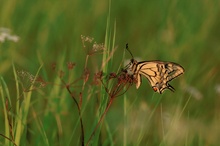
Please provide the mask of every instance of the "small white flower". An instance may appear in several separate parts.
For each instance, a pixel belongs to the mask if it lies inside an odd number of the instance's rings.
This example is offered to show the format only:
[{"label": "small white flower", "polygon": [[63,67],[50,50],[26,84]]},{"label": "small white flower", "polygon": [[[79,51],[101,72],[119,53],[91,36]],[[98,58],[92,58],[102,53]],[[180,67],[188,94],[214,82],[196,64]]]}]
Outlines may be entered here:
[{"label": "small white flower", "polygon": [[19,37],[15,35],[10,35],[12,36],[8,36],[8,40],[10,40],[14,42],[18,42],[19,41]]},{"label": "small white flower", "polygon": [[220,94],[220,84],[217,84],[215,87],[216,93]]},{"label": "small white flower", "polygon": [[186,91],[192,95],[195,99],[199,100],[203,98],[203,96],[201,92],[196,88],[191,86],[187,86],[186,89]]},{"label": "small white flower", "polygon": [[9,34],[11,33],[11,30],[10,29],[1,27],[0,30],[0,42],[5,42],[3,41],[9,40],[14,42],[18,42],[19,41],[19,37],[17,35],[13,35]]}]

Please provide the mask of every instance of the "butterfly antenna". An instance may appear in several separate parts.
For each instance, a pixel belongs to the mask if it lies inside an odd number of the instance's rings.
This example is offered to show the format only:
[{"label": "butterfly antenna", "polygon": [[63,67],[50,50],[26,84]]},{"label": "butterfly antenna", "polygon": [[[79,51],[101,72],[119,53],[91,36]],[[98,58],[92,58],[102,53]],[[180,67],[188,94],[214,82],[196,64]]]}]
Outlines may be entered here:
[{"label": "butterfly antenna", "polygon": [[130,54],[132,57],[133,60],[134,58],[132,54],[128,47],[128,42],[126,45],[126,49]]}]

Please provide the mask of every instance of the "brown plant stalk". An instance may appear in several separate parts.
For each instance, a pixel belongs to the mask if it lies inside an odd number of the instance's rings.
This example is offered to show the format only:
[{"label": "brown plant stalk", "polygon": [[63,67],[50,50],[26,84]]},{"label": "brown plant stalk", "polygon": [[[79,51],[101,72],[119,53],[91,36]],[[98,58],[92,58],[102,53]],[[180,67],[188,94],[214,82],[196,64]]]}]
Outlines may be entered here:
[{"label": "brown plant stalk", "polygon": [[[107,105],[105,110],[102,114],[97,124],[89,138],[86,144],[86,146],[88,146],[90,143],[93,137],[94,136],[97,129],[103,120],[105,116],[113,102],[114,99],[119,96],[125,93],[130,86],[131,86],[134,81],[134,79],[125,72],[122,71],[118,76],[117,79],[118,80],[116,85],[112,88],[110,93],[109,94],[108,89],[104,84],[102,80],[101,81],[104,86],[104,87],[110,98],[110,99]],[[121,94],[121,90],[122,92],[125,86],[126,87],[127,85],[127,89],[123,92]]]}]

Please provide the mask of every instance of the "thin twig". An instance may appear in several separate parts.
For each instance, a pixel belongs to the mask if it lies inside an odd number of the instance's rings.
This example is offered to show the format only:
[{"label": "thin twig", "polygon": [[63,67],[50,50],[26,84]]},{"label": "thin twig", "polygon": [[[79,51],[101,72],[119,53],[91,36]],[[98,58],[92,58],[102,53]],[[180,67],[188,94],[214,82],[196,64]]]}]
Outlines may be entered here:
[{"label": "thin twig", "polygon": [[90,136],[90,137],[86,145],[87,146],[88,146],[97,129],[104,118],[104,117],[109,109],[112,103],[114,98],[111,98],[105,110],[100,119],[95,128]]},{"label": "thin twig", "polygon": [[72,94],[72,93],[69,88],[69,86],[66,86],[66,88],[69,93],[77,106],[79,116],[80,120],[81,132],[81,143],[82,141],[81,145],[84,146],[84,130],[82,118],[81,111],[81,109],[78,103],[75,98]]},{"label": "thin twig", "polygon": [[[114,98],[117,97],[118,97],[118,95],[125,86],[129,81],[130,78],[126,78],[125,77],[124,82],[121,82],[119,81],[116,86],[113,87],[112,92],[109,93],[108,90],[104,84],[103,84],[105,88],[106,91],[110,97],[109,103],[108,104],[104,112],[98,122],[91,135],[90,136],[90,137],[86,145],[87,146],[88,146],[97,129],[100,124],[103,120],[110,107],[112,103]],[[127,89],[125,90],[127,91],[131,84],[130,82],[129,85]],[[120,95],[122,95],[121,93]]]},{"label": "thin twig", "polygon": [[17,145],[13,140],[6,136],[0,133],[0,137],[1,136],[7,139],[13,143],[15,145],[13,146],[17,146]]}]

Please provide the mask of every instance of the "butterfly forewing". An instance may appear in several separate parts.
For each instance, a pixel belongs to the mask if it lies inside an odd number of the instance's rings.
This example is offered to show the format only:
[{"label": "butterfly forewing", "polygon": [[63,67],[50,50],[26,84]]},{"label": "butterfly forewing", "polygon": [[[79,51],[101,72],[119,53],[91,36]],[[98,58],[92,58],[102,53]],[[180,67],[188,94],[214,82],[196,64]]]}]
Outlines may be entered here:
[{"label": "butterfly forewing", "polygon": [[[148,80],[154,91],[161,93],[166,89],[171,89],[169,90],[174,91],[174,89],[170,84],[169,86],[168,82],[175,78],[184,73],[184,71],[183,67],[178,64],[171,62],[153,61],[149,61],[139,62],[134,61],[132,68],[134,77],[137,81],[136,86],[138,89],[141,83],[141,75],[145,76]],[[136,62],[136,64],[134,63]]]}]

